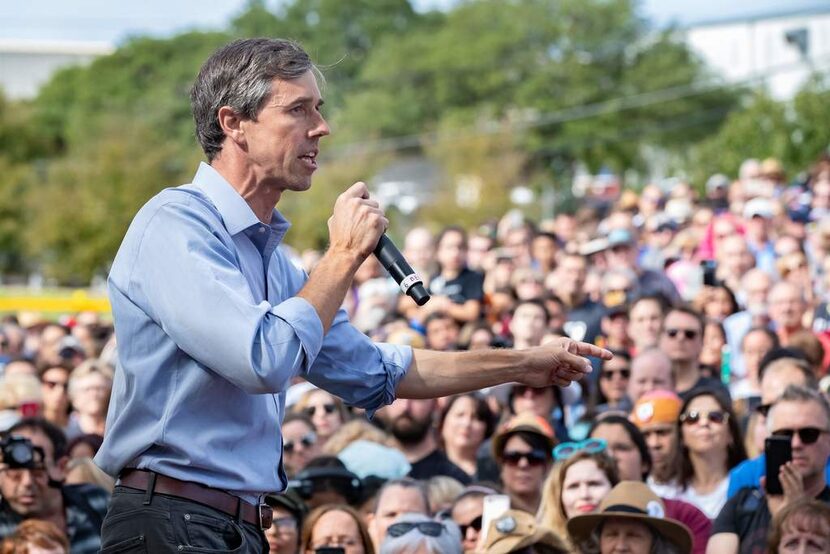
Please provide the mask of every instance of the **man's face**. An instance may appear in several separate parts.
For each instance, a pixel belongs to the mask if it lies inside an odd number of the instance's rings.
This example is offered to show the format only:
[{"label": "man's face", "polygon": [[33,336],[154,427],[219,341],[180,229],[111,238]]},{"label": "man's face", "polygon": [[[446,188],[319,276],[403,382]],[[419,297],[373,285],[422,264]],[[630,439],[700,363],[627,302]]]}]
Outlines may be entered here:
[{"label": "man's face", "polygon": [[379,411],[377,415],[384,423],[390,432],[404,445],[411,445],[420,443],[431,430],[435,408],[435,400],[431,399],[416,400],[398,398],[391,404]]},{"label": "man's face", "polygon": [[632,403],[637,401],[643,395],[654,390],[673,390],[673,380],[670,360],[657,353],[649,353],[632,360],[631,369],[631,376],[628,383],[627,394]]},{"label": "man's face", "polygon": [[432,236],[426,229],[418,228],[407,234],[404,248],[406,257],[415,268],[429,269],[433,261],[435,251]]},{"label": "man's face", "polygon": [[429,348],[433,350],[445,351],[454,349],[457,345],[459,331],[457,323],[451,317],[444,317],[446,318],[434,319],[429,322],[426,329],[426,341]]},{"label": "man's face", "polygon": [[664,328],[660,342],[660,348],[668,355],[672,362],[689,363],[698,359],[702,346],[702,330],[698,319],[688,314],[680,312],[670,312],[664,322]]},{"label": "man's face", "polygon": [[607,261],[609,267],[618,268],[624,268],[633,269],[636,265],[637,250],[633,244],[618,244],[605,251]]},{"label": "man's face", "polygon": [[675,425],[670,423],[663,423],[659,424],[652,424],[641,429],[647,445],[655,468],[661,468],[673,460],[675,451],[677,447],[678,435]]},{"label": "man's face", "polygon": [[546,329],[546,315],[542,307],[534,304],[527,303],[519,306],[515,311],[512,319],[510,325],[511,332],[518,343],[519,342],[526,343],[532,346],[538,346]]},{"label": "man's face", "polygon": [[782,283],[772,289],[769,296],[769,310],[770,318],[780,327],[788,329],[800,327],[805,309],[805,304],[802,297],[802,293],[797,287]]},{"label": "man's face", "polygon": [[[802,386],[806,386],[806,380],[802,371],[796,367],[780,366],[766,371],[760,384],[761,405],[771,405],[781,396],[788,386],[793,385]],[[759,413],[757,425],[762,426],[766,426],[766,418],[763,413]]]},{"label": "man's face", "polygon": [[0,493],[15,512],[27,518],[31,517],[44,518],[54,515],[55,510],[62,508],[60,501],[61,495],[59,489],[49,488],[49,480],[50,476],[55,480],[62,480],[65,476],[61,465],[55,463],[53,445],[46,435],[38,431],[27,429],[16,430],[14,435],[28,438],[33,446],[41,448],[44,454],[44,469],[1,469],[0,474]]},{"label": "man's face", "polygon": [[541,235],[533,239],[532,246],[532,255],[533,259],[538,261],[546,266],[553,266],[555,261],[556,254],[558,250],[558,246],[552,238],[547,236]]},{"label": "man's face", "polygon": [[457,232],[452,231],[444,234],[438,245],[436,257],[438,262],[442,268],[457,271],[463,268],[466,262],[466,256],[467,252],[464,238],[462,234]]},{"label": "man's face", "polygon": [[744,360],[746,370],[748,375],[756,378],[758,374],[759,364],[764,355],[772,349],[774,345],[771,339],[766,332],[758,330],[747,333],[742,342],[741,349]]},{"label": "man's face", "polygon": [[827,415],[819,404],[813,401],[800,402],[796,401],[779,401],[773,407],[769,414],[768,428],[773,435],[781,434],[783,430],[796,430],[808,428],[817,428],[821,431],[816,442],[809,444],[804,442],[797,432],[792,435],[792,462],[804,478],[815,478],[823,475],[830,453],[830,432]]},{"label": "man's face", "polygon": [[718,262],[725,275],[734,278],[741,278],[754,264],[754,259],[743,237],[736,235],[725,239],[717,251]]},{"label": "man's face", "polygon": [[767,298],[772,283],[770,278],[767,274],[757,270],[753,270],[749,275],[752,277],[744,279],[742,284],[746,299],[747,306],[766,306]]},{"label": "man's face", "polygon": [[387,529],[401,514],[408,513],[429,514],[429,507],[425,505],[423,496],[420,491],[412,487],[405,487],[394,485],[384,489],[377,503],[377,509],[369,518],[369,527],[373,540],[378,548],[385,538]]},{"label": "man's face", "polygon": [[48,411],[53,411],[66,410],[69,404],[69,400],[67,392],[68,376],[68,371],[61,367],[53,367],[45,370],[41,376],[41,389],[43,397],[44,408]]},{"label": "man's face", "polygon": [[240,124],[242,147],[246,152],[248,161],[259,181],[282,190],[304,191],[310,187],[312,175],[317,168],[317,156],[320,138],[329,134],[330,130],[320,111],[322,98],[313,72],[309,71],[293,80],[274,79],[272,86],[272,96],[268,99],[255,120],[243,119]]},{"label": "man's face", "polygon": [[531,413],[546,419],[550,417],[552,411],[555,403],[553,389],[549,387],[538,388],[521,385],[514,385],[512,392],[513,398],[512,403],[514,414]]},{"label": "man's face", "polygon": [[663,316],[658,302],[650,300],[645,300],[635,303],[630,311],[629,318],[628,333],[631,338],[639,350],[654,346],[658,343],[663,322]]},{"label": "man's face", "polygon": [[583,258],[575,256],[567,256],[562,261],[557,271],[559,275],[559,289],[565,294],[570,295],[578,293],[582,291],[587,273],[586,262]]}]

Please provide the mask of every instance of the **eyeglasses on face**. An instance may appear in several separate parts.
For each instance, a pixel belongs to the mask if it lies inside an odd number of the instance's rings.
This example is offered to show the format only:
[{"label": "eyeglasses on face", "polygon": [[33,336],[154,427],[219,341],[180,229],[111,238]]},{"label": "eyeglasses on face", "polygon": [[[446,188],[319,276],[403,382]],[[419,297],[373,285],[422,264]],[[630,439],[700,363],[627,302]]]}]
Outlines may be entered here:
[{"label": "eyeglasses on face", "polygon": [[478,516],[472,520],[468,524],[460,525],[458,526],[461,532],[462,538],[467,536],[467,530],[471,528],[480,533],[482,526],[482,516]]},{"label": "eyeglasses on face", "polygon": [[287,516],[273,519],[272,523],[272,527],[276,528],[283,532],[297,531],[297,521],[294,517]]},{"label": "eyeglasses on face", "polygon": [[504,451],[501,457],[504,464],[511,466],[518,466],[523,458],[529,466],[537,467],[543,465],[548,461],[548,457],[544,451],[538,450],[533,450],[528,452],[516,451]]},{"label": "eyeglasses on face", "polygon": [[317,413],[318,409],[322,409],[325,414],[332,414],[336,411],[337,407],[335,403],[328,403],[318,406],[310,406],[304,409],[304,413],[309,417],[313,417]]},{"label": "eyeglasses on face", "polygon": [[694,340],[698,335],[698,331],[691,329],[676,329],[672,328],[670,329],[666,329],[665,333],[669,337],[673,339],[678,337],[678,335],[681,335],[688,340]]},{"label": "eyeglasses on face", "polygon": [[596,438],[590,438],[585,440],[577,442],[566,442],[556,446],[553,450],[553,456],[555,461],[562,461],[567,459],[579,452],[596,453],[606,450],[607,446],[607,440]]},{"label": "eyeglasses on face", "polygon": [[285,453],[290,454],[296,449],[297,442],[301,443],[304,447],[308,448],[316,443],[316,434],[313,432],[308,432],[299,439],[299,441],[289,441],[283,443],[283,449]]},{"label": "eyeglasses on face", "polygon": [[421,521],[419,522],[401,522],[390,525],[387,530],[387,536],[393,538],[399,537],[404,535],[416,528],[423,535],[434,537],[439,537],[445,529],[444,523],[436,521]]},{"label": "eyeglasses on face", "polygon": [[772,435],[777,436],[783,436],[792,439],[793,436],[797,434],[802,444],[808,445],[816,443],[821,435],[829,431],[815,427],[803,427],[805,428],[793,429],[784,428],[772,432]]},{"label": "eyeglasses on face", "polygon": [[713,424],[722,424],[727,421],[729,414],[726,412],[719,410],[714,410],[706,412],[693,410],[681,415],[679,419],[682,424],[695,425],[704,419]]},{"label": "eyeglasses on face", "polygon": [[616,370],[603,370],[601,374],[601,378],[606,380],[610,380],[616,375],[620,375],[624,379],[629,379],[631,372],[629,368],[623,368]]}]

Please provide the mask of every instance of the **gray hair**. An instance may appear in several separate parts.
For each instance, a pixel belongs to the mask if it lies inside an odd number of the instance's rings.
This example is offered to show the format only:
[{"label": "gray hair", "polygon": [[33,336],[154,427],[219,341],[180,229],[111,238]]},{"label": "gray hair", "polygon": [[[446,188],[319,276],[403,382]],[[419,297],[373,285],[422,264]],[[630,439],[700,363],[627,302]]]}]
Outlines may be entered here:
[{"label": "gray hair", "polygon": [[826,430],[830,425],[830,403],[822,393],[813,389],[796,385],[789,385],[780,397],[778,397],[773,405],[767,420],[767,427],[769,432],[773,431],[772,427],[773,413],[780,402],[797,402],[801,403],[810,402],[814,402],[820,406],[825,415],[823,426]]},{"label": "gray hair", "polygon": [[[416,527],[410,531],[398,537],[384,537],[379,554],[414,554],[418,552],[423,552],[423,548],[431,554],[462,554],[462,538],[458,526],[451,520],[446,519],[439,522],[443,527],[441,534],[437,537],[425,535]],[[393,524],[408,522],[414,523],[436,521],[428,516],[422,514],[406,513],[397,518]]]},{"label": "gray hair", "polygon": [[430,511],[431,510],[428,492],[426,485],[422,482],[409,477],[402,477],[404,478],[389,480],[381,487],[376,496],[372,512],[376,513],[381,499],[388,490],[393,487],[409,488],[417,490],[420,494],[423,500],[427,515],[432,515]]},{"label": "gray hair", "polygon": [[191,108],[195,123],[197,139],[210,162],[221,151],[225,136],[218,120],[218,112],[221,107],[228,106],[241,116],[255,121],[261,109],[272,93],[273,79],[291,80],[300,77],[310,70],[320,77],[320,73],[300,45],[292,41],[280,39],[256,38],[234,41],[215,52],[202,66],[191,90]]}]

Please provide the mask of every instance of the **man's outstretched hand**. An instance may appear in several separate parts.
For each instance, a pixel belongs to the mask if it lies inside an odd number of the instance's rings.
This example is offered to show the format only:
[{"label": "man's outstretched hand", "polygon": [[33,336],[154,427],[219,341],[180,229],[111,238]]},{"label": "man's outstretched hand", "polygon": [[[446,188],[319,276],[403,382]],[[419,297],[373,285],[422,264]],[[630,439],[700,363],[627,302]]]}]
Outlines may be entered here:
[{"label": "man's outstretched hand", "polygon": [[530,358],[528,371],[524,372],[519,381],[523,384],[535,387],[546,387],[551,385],[568,386],[571,382],[576,381],[592,371],[591,362],[585,357],[589,356],[607,360],[613,357],[610,351],[588,343],[576,341],[568,338],[558,338],[542,346],[524,351]]}]

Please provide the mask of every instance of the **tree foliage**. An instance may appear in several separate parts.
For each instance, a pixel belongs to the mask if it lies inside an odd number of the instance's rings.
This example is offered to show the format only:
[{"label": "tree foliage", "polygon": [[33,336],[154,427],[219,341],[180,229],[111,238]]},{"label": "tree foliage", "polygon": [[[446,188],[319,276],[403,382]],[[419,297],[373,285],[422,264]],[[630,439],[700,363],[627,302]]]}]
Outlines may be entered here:
[{"label": "tree foliage", "polygon": [[[827,145],[830,131],[821,126],[830,105],[826,84],[816,80],[787,108],[759,95],[741,104],[742,92],[718,87],[705,68],[671,32],[657,33],[635,14],[635,0],[484,0],[459,2],[445,12],[417,13],[409,0],[296,0],[278,3],[250,0],[222,33],[189,32],[167,39],[135,37],[90,65],[59,70],[31,102],[0,101],[0,272],[40,271],[62,283],[81,283],[106,270],[126,228],[141,203],[162,188],[188,181],[201,157],[194,138],[188,91],[200,65],[217,47],[236,37],[280,36],[299,40],[325,72],[326,113],[335,133],[323,142],[322,166],[309,193],[288,196],[279,206],[295,224],[288,240],[301,247],[323,247],[327,239],[326,223],[335,195],[357,180],[367,180],[398,156],[424,156],[441,167],[446,179],[414,218],[467,223],[502,214],[509,202],[509,186],[524,183],[537,187],[555,182],[578,162],[617,169],[643,166],[642,147],[654,144],[673,152],[694,152],[685,159],[730,171],[745,156],[777,155],[793,166]],[[459,182],[479,198],[458,207]]]}]

